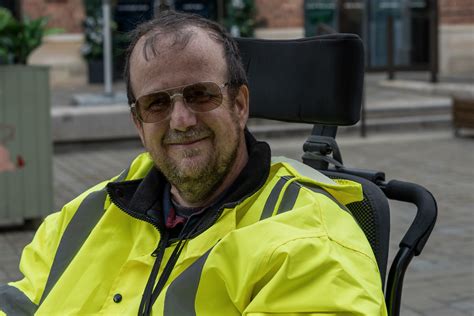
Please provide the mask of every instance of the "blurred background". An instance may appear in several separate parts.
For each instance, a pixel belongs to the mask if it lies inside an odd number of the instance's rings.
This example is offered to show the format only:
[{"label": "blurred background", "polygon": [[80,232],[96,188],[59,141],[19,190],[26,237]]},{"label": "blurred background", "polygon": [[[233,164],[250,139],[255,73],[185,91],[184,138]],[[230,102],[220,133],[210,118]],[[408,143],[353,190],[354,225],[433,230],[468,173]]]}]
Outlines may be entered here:
[{"label": "blurred background", "polygon": [[[361,121],[354,126],[339,128],[337,137],[346,166],[384,171],[389,179],[399,179],[421,184],[433,193],[438,202],[439,212],[438,221],[431,238],[420,257],[415,258],[406,275],[401,315],[474,316],[474,195],[474,132],[474,0],[154,0],[0,0],[0,283],[21,278],[18,265],[22,249],[29,242],[42,219],[94,184],[120,173],[142,149],[130,117],[123,80],[124,52],[128,44],[127,33],[140,23],[150,19],[161,10],[172,9],[199,14],[222,24],[235,36],[275,39],[287,39],[339,32],[359,34],[364,44],[366,71]],[[248,127],[258,138],[270,142],[274,154],[300,159],[304,142],[313,127],[308,125],[250,119]],[[397,252],[399,240],[410,224],[416,211],[410,205],[391,203],[392,230],[391,257]],[[104,31],[104,24],[110,27],[110,58],[103,42],[109,38]],[[110,20],[104,18],[104,12],[110,12]]]},{"label": "blurred background", "polygon": [[[123,63],[123,51],[127,41],[123,34],[133,29],[136,24],[153,17],[154,13],[166,7],[200,14],[223,24],[236,35],[269,38],[294,38],[313,35],[330,30],[359,34],[365,43],[367,71],[387,70],[391,62],[396,70],[432,70],[443,76],[470,76],[474,70],[473,41],[473,2],[468,0],[276,0],[111,0],[113,38],[114,66],[119,80]],[[52,84],[64,84],[70,82],[85,83],[89,74],[101,65],[91,65],[94,61],[101,60],[101,51],[102,0],[0,0],[0,6],[10,9],[16,17],[24,15],[34,18],[48,16],[48,26],[62,28],[63,33],[47,37],[41,47],[29,57],[30,64],[45,64],[51,66]]]}]

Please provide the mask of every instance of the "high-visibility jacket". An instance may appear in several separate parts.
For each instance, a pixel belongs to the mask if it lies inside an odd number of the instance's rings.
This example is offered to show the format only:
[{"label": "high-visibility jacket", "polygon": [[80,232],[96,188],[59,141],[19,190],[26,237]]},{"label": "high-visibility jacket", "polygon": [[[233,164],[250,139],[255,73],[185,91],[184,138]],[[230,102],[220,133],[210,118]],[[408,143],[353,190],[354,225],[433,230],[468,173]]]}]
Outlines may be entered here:
[{"label": "high-visibility jacket", "polygon": [[[272,314],[289,315],[304,314],[327,315],[386,315],[380,275],[374,255],[366,238],[344,205],[362,199],[360,185],[349,181],[333,181],[314,170],[298,162],[284,159],[273,159],[261,184],[237,202],[224,204],[206,228],[187,241],[152,309],[152,315],[259,315]],[[20,265],[24,278],[0,287],[0,310],[10,315],[137,315],[143,292],[156,259],[156,249],[161,237],[160,231],[146,217],[127,213],[118,198],[128,199],[126,195],[111,192],[118,186],[139,186],[154,167],[148,154],[142,154],[118,177],[95,186],[64,206],[60,212],[48,216],[38,230],[31,244],[24,248]],[[165,248],[158,275],[161,275],[177,243],[173,242]]]}]

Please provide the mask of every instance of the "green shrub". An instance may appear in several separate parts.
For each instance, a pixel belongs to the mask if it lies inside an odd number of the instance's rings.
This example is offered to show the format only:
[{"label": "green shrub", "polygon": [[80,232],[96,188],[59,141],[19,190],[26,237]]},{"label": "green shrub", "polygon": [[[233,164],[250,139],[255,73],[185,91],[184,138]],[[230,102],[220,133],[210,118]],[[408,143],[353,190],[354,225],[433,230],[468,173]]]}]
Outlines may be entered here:
[{"label": "green shrub", "polygon": [[61,32],[63,31],[59,29],[46,27],[47,22],[47,18],[43,17],[36,19],[31,19],[25,16],[21,21],[19,21],[13,17],[10,11],[4,8],[0,8],[0,64],[26,64],[29,55],[42,43],[44,36]]}]

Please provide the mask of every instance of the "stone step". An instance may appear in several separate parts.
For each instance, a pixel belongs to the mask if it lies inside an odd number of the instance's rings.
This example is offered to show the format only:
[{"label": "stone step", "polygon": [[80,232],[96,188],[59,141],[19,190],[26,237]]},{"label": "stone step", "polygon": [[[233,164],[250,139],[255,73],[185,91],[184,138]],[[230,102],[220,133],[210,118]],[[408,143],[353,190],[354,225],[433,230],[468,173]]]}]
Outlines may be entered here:
[{"label": "stone step", "polygon": [[[129,108],[123,105],[109,105],[105,106],[83,107],[56,107],[52,109],[52,134],[54,143],[80,142],[137,138],[137,134],[130,117]],[[451,124],[450,105],[436,104],[416,107],[375,109],[367,111],[366,122],[366,132],[385,132],[430,129],[450,128]],[[276,137],[302,135],[310,135],[312,124],[289,123],[260,119],[249,119],[248,128],[258,136],[269,137]],[[354,126],[339,128],[339,133],[360,133],[360,123]]]},{"label": "stone step", "polygon": [[378,85],[383,88],[394,89],[401,91],[413,91],[417,93],[421,93],[433,95],[450,96],[455,96],[469,98],[474,98],[474,77],[470,76],[471,77],[464,82],[448,83],[446,82],[434,83],[422,81],[408,80],[383,80],[378,82]]},{"label": "stone step", "polygon": [[[407,117],[392,117],[369,119],[366,122],[366,131],[368,134],[373,133],[386,132],[399,132],[448,129],[453,125],[450,114],[434,114],[432,115],[422,115]],[[259,122],[259,124],[248,124],[249,130],[257,137],[267,138],[270,137],[280,137],[304,135],[310,135],[313,126],[309,124],[304,124],[280,122],[271,121],[271,123],[264,124],[264,122]],[[361,133],[361,121],[353,126],[338,127],[338,135],[345,134],[356,134]]]},{"label": "stone step", "polygon": [[385,102],[376,106],[366,110],[366,119],[377,118],[397,118],[423,116],[450,114],[451,112],[452,101],[448,98],[434,98],[432,99],[417,100],[415,104],[414,101],[406,102],[401,101],[401,102],[396,101]]},{"label": "stone step", "polygon": [[72,142],[81,142],[107,140],[137,138],[137,133],[130,117],[130,111],[126,105],[103,105],[102,106],[80,107],[53,107],[51,112],[52,114],[52,134],[53,142],[57,143]]},{"label": "stone step", "polygon": [[[450,129],[452,126],[452,119],[450,114],[434,114],[430,115],[421,115],[406,117],[393,117],[370,119],[366,120],[366,131],[368,134],[373,133],[394,133],[392,132],[400,133],[422,131],[430,131]],[[352,134],[361,132],[361,124],[360,122],[354,126],[342,127],[338,128],[338,134]]]}]

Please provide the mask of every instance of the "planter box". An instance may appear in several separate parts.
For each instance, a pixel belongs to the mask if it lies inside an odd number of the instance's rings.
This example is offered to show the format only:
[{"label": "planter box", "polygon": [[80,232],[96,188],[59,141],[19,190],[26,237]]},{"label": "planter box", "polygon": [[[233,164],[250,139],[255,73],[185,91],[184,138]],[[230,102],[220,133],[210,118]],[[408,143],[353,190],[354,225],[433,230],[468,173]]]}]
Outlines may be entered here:
[{"label": "planter box", "polygon": [[474,129],[474,99],[466,98],[458,98],[454,97],[453,100],[452,112],[454,129],[455,129],[455,134],[457,135],[461,134],[459,132],[460,129]]},{"label": "planter box", "polygon": [[49,76],[49,71],[47,67],[14,65],[0,65],[0,145],[7,151],[16,170],[0,172],[0,225],[7,225],[20,224],[26,220],[33,220],[42,218],[52,211],[53,205],[52,151]]}]

